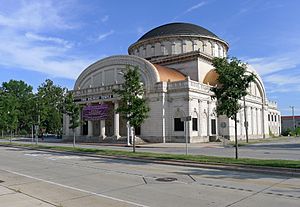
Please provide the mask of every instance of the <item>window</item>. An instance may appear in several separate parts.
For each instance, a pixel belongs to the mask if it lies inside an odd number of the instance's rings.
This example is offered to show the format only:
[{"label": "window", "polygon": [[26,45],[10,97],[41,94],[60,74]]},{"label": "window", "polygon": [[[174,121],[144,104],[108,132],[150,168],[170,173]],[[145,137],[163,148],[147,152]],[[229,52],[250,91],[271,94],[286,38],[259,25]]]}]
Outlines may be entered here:
[{"label": "window", "polygon": [[271,120],[273,123],[273,115],[271,115]]},{"label": "window", "polygon": [[194,131],[198,131],[198,123],[197,118],[192,118],[192,130]]},{"label": "window", "polygon": [[182,122],[180,118],[174,118],[174,131],[184,131],[184,122]]},{"label": "window", "polygon": [[141,127],[139,126],[135,128],[135,135],[141,135]]},{"label": "window", "polygon": [[268,114],[268,121],[270,121],[270,114]]},{"label": "window", "polygon": [[275,121],[276,123],[277,119],[276,120],[277,116],[277,115],[274,115]]},{"label": "window", "polygon": [[211,119],[211,134],[214,135],[216,134],[216,120],[215,119]]}]

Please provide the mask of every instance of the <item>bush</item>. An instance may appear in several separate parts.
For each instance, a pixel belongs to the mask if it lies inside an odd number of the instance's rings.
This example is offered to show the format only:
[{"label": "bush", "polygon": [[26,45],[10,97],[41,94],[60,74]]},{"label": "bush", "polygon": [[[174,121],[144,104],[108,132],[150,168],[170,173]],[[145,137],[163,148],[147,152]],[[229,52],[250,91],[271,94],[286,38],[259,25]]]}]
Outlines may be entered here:
[{"label": "bush", "polygon": [[289,129],[283,130],[281,134],[283,135],[281,136],[290,136],[292,132],[291,129],[287,128]]}]

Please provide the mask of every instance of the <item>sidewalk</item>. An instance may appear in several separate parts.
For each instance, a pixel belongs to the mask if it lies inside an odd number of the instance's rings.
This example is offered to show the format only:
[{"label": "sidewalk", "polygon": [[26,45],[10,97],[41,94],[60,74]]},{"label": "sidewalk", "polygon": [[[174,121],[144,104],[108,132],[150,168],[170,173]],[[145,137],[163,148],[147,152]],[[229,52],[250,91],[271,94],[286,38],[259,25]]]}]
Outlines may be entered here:
[{"label": "sidewalk", "polygon": [[24,194],[20,192],[16,191],[0,185],[0,206],[11,207],[53,207],[56,205],[52,205],[48,203]]}]

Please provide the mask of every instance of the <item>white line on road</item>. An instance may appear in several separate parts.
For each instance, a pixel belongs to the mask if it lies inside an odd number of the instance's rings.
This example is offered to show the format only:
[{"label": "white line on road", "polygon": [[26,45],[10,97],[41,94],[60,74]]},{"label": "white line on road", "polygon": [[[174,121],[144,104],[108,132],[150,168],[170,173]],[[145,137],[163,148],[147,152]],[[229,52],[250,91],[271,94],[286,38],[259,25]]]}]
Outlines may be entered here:
[{"label": "white line on road", "polygon": [[44,182],[55,185],[66,188],[70,189],[75,190],[86,193],[101,197],[117,201],[133,205],[141,207],[150,207],[145,205],[144,205],[121,199],[109,196],[102,194],[89,191],[73,187],[58,183],[46,180],[39,178],[34,177],[29,175],[27,175],[20,173],[9,170],[3,170],[5,171],[14,174],[22,176],[33,179]]}]

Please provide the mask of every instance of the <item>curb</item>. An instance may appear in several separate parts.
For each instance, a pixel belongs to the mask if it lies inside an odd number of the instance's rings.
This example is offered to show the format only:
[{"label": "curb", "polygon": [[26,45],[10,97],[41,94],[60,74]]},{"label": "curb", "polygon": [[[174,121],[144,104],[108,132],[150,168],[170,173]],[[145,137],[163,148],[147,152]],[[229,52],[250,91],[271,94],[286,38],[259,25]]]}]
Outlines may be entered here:
[{"label": "curb", "polygon": [[217,164],[211,163],[207,164],[205,163],[201,163],[185,160],[171,160],[152,158],[137,158],[125,156],[102,155],[86,152],[80,152],[64,151],[49,149],[41,149],[22,146],[15,146],[3,144],[0,144],[0,146],[7,147],[21,148],[23,149],[40,151],[56,153],[62,153],[72,155],[78,155],[82,156],[99,158],[114,159],[122,160],[126,161],[143,162],[159,164],[165,165],[169,165],[187,167],[203,168],[210,169],[224,170],[231,171],[248,172],[252,173],[269,174],[281,176],[300,177],[300,169],[292,168],[270,167],[254,166],[238,164],[229,164],[215,163]]}]

